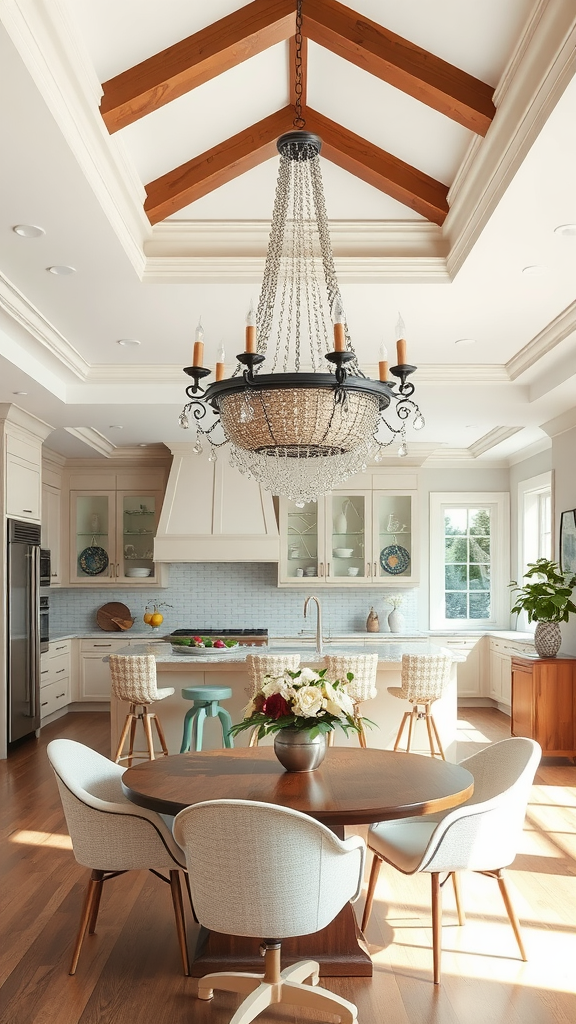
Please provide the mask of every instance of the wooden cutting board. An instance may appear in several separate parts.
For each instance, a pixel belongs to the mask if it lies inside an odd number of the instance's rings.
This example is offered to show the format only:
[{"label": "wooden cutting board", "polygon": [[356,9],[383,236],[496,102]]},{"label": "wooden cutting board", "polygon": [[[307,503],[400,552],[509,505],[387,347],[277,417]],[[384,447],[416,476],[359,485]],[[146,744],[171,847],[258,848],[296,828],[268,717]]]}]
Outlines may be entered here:
[{"label": "wooden cutting board", "polygon": [[133,618],[128,607],[120,602],[110,602],[101,607],[97,612],[96,617],[97,624],[105,631],[121,631],[121,627],[112,619],[129,620]]}]

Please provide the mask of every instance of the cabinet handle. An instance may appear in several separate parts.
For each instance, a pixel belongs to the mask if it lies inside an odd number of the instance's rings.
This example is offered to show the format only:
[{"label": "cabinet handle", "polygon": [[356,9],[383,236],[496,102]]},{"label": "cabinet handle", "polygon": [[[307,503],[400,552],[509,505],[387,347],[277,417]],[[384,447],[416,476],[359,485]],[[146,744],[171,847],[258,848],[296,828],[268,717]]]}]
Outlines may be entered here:
[{"label": "cabinet handle", "polygon": [[330,564],[328,561],[327,566],[326,577],[328,578],[330,575]]},{"label": "cabinet handle", "polygon": [[44,707],[48,705],[48,701],[46,701],[41,703],[41,707]]},{"label": "cabinet handle", "polygon": [[46,670],[42,670],[41,673],[42,674],[46,674],[50,671],[47,669]]},{"label": "cabinet handle", "polygon": [[323,577],[324,577],[324,564],[325,563],[321,562],[319,567],[320,569],[320,576]]},{"label": "cabinet handle", "polygon": [[56,699],[59,699],[65,696],[66,695],[64,691],[63,693],[56,695]]},{"label": "cabinet handle", "polygon": [[29,514],[32,514],[33,510],[31,509],[23,509],[22,511]]},{"label": "cabinet handle", "polygon": [[366,564],[366,576],[367,578],[371,576],[370,565],[370,564],[368,561]]},{"label": "cabinet handle", "polygon": [[107,648],[112,646],[110,643],[108,644],[94,644],[94,647],[105,647]]},{"label": "cabinet handle", "polygon": [[114,563],[110,563],[110,578],[114,578],[115,576],[115,565]]},{"label": "cabinet handle", "polygon": [[57,670],[56,674],[61,674],[67,670],[64,668],[60,670]]},{"label": "cabinet handle", "polygon": [[56,577],[57,575],[57,573],[56,572],[52,572],[51,575],[52,577]]},{"label": "cabinet handle", "polygon": [[55,650],[62,650],[66,649],[66,645],[55,646]]},{"label": "cabinet handle", "polygon": [[373,564],[373,575],[375,579],[377,575],[377,564],[375,561]]},{"label": "cabinet handle", "polygon": [[120,574],[120,563],[116,563],[116,577],[119,578]]}]

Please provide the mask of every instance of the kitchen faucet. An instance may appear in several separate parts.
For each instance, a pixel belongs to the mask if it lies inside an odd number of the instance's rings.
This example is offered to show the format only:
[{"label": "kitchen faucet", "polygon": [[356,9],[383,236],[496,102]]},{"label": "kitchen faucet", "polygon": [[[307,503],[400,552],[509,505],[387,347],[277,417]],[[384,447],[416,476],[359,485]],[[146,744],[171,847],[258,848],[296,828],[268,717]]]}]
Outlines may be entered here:
[{"label": "kitchen faucet", "polygon": [[306,598],[304,605],[304,618],[306,618],[308,605],[310,601],[315,601],[317,608],[317,619],[316,642],[317,654],[321,656],[323,652],[322,623],[321,607],[319,600],[316,596],[310,596]]}]

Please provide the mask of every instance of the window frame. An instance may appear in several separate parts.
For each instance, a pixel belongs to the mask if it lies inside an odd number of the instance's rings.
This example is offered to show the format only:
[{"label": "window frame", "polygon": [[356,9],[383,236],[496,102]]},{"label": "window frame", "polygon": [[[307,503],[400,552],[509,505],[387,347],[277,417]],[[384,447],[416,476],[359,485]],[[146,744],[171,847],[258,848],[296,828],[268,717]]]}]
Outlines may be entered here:
[{"label": "window frame", "polygon": [[[510,492],[430,492],[430,629],[437,630],[464,631],[509,628],[510,616],[510,594],[509,590],[511,553],[510,546]],[[468,618],[448,619],[445,615],[445,553],[444,512],[445,508],[489,508],[491,513],[490,554],[491,580],[491,616],[487,619],[472,619]]]},{"label": "window frame", "polygon": [[[548,471],[544,473],[518,482],[517,519],[517,570],[514,578],[521,581],[525,573],[529,562],[536,561],[538,557],[547,557],[553,559],[555,539],[554,534],[554,526],[555,522],[554,505],[553,471]],[[527,500],[531,497],[538,497],[546,492],[550,492],[550,554],[541,556],[533,552],[527,552]],[[527,632],[535,632],[536,622],[528,623],[527,612],[521,611],[518,616],[516,627]],[[538,551],[540,551],[541,535],[541,523],[538,522]],[[538,502],[538,515],[540,520],[540,507]]]}]

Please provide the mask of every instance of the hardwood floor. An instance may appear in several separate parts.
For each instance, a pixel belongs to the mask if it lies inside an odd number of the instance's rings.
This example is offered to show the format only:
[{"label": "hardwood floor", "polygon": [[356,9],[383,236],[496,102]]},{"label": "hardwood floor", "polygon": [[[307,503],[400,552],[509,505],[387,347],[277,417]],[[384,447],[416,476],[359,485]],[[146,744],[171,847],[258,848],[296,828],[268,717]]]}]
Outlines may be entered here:
[{"label": "hardwood floor", "polygon": [[[131,873],[110,881],[104,889],[97,935],[87,936],[75,978],[67,973],[88,872],[73,859],[56,785],[44,751],[48,741],[59,734],[75,738],[109,755],[107,714],[83,713],[68,715],[44,729],[40,741],[27,743],[0,764],[2,855],[0,866],[2,889],[0,976],[0,1024],[229,1024],[240,997],[219,992],[210,1004],[195,1000],[196,980],[182,976],[168,887],[148,873]],[[373,979],[324,979],[321,984],[357,1003],[360,1024],[573,1024],[576,1018],[576,767],[561,759],[546,759],[539,769],[528,810],[522,847],[508,877],[530,961],[522,963],[494,880],[467,873],[461,881],[468,924],[458,927],[451,889],[445,895],[443,942],[443,981],[440,988],[433,987],[429,879],[424,875],[407,878],[383,866],[367,936],[375,967]],[[495,710],[462,708],[459,726],[459,757],[464,757],[490,742],[508,735],[509,719]],[[257,1019],[263,1024],[321,1019],[304,1010],[273,1007]],[[196,929],[188,912],[189,942],[193,949]],[[361,917],[363,899],[356,906]]]}]

